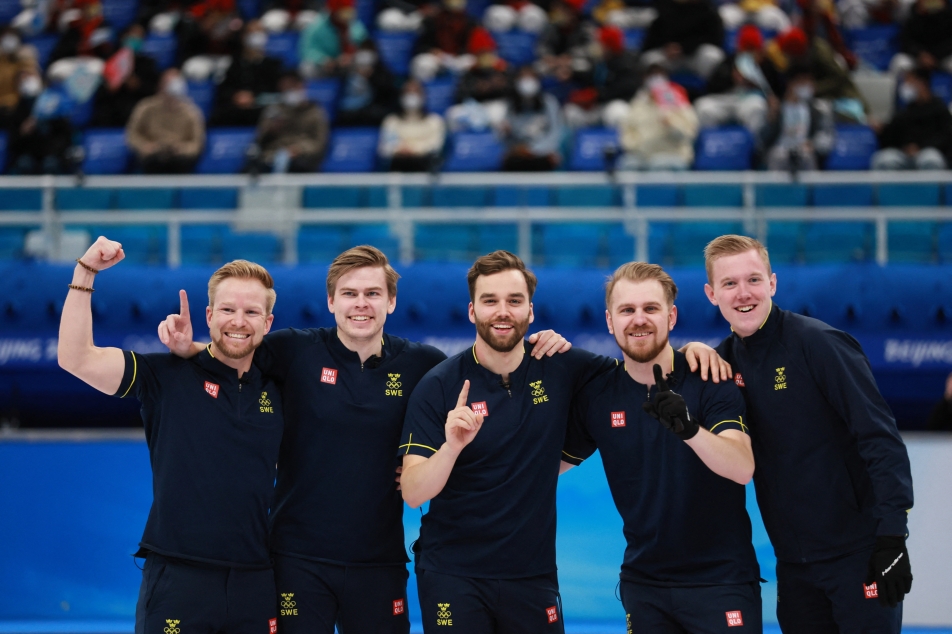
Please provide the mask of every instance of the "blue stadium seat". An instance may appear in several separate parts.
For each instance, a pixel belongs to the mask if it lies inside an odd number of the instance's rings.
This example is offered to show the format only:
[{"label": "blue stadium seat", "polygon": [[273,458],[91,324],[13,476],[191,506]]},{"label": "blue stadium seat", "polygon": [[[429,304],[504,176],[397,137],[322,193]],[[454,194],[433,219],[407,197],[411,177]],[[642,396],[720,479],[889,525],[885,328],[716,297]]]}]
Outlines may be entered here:
[{"label": "blue stadium seat", "polygon": [[488,203],[490,188],[477,186],[468,187],[452,186],[434,186],[432,192],[432,203],[434,207],[485,207]]},{"label": "blue stadium seat", "polygon": [[392,235],[388,226],[384,224],[380,225],[359,225],[355,226],[350,234],[347,248],[360,245],[371,245],[381,250],[394,263],[398,261],[400,256],[400,246],[399,241],[396,237]]},{"label": "blue stadium seat", "polygon": [[417,224],[415,234],[415,258],[422,261],[441,261],[470,262],[476,254],[477,225],[451,223],[453,224]]},{"label": "blue stadium seat", "polygon": [[191,265],[206,265],[219,264],[223,262],[222,249],[223,236],[228,230],[227,225],[182,225],[180,234],[181,260],[182,264]]},{"label": "blue stadium seat", "polygon": [[684,205],[688,207],[743,207],[743,188],[739,185],[684,185]]},{"label": "blue stadium seat", "polygon": [[378,31],[374,38],[382,62],[394,75],[405,76],[409,74],[409,66],[417,36],[416,32],[396,32]]},{"label": "blue stadium seat", "polygon": [[220,128],[208,130],[205,148],[196,168],[196,174],[232,174],[241,172],[246,162],[246,151],[253,141],[255,133],[254,128]]},{"label": "blue stadium seat", "polygon": [[89,124],[92,118],[94,105],[94,97],[92,97],[82,102],[74,101],[70,114],[70,121],[75,128],[86,128]]},{"label": "blue stadium seat", "polygon": [[23,248],[26,234],[28,230],[22,227],[0,226],[0,261],[18,259],[23,255]]},{"label": "blue stadium seat", "polygon": [[121,129],[91,129],[86,131],[83,142],[84,154],[82,169],[85,174],[97,175],[124,174],[127,170],[130,157],[130,153],[125,140],[125,131]]},{"label": "blue stadium seat", "polygon": [[115,208],[115,190],[107,188],[95,188],[75,187],[58,189],[55,193],[55,208],[61,211],[77,211],[88,210],[101,211]]},{"label": "blue stadium seat", "polygon": [[238,188],[219,188],[203,187],[201,188],[184,188],[179,191],[179,207],[183,209],[236,209],[238,205]]},{"label": "blue stadium seat", "polygon": [[165,210],[174,208],[177,190],[170,188],[121,188],[116,191],[116,198],[115,205],[116,209],[129,210]]},{"label": "blue stadium seat", "polygon": [[755,199],[757,207],[800,207],[808,205],[808,186],[798,183],[786,183],[784,184],[768,184],[755,186]]},{"label": "blue stadium seat", "polygon": [[552,192],[550,188],[545,187],[496,186],[491,194],[492,206],[499,207],[541,207],[550,206],[552,199]]},{"label": "blue stadium seat", "polygon": [[933,94],[941,99],[947,104],[952,103],[952,74],[941,72],[934,72],[931,77],[931,87]]},{"label": "blue stadium seat", "polygon": [[426,109],[430,112],[443,115],[450,106],[454,103],[458,80],[455,76],[451,75],[437,77],[430,81],[424,83]]},{"label": "blue stadium seat", "polygon": [[187,87],[188,95],[203,114],[207,122],[210,117],[216,94],[216,85],[211,79],[201,82],[197,82],[187,81]]},{"label": "blue stadium seat", "polygon": [[790,264],[799,263],[803,257],[803,236],[805,228],[805,223],[797,221],[768,221],[767,226],[767,246],[772,264]]},{"label": "blue stadium seat", "polygon": [[306,83],[305,89],[308,99],[322,106],[327,114],[329,122],[333,122],[336,111],[336,106],[338,97],[340,90],[340,80],[333,78],[327,79],[311,80]]},{"label": "blue stadium seat", "polygon": [[569,160],[569,169],[575,171],[602,171],[606,169],[605,150],[610,149],[618,150],[619,146],[618,133],[615,128],[584,128],[576,131],[572,151]]},{"label": "blue stadium seat", "polygon": [[607,262],[607,238],[608,228],[605,223],[548,223],[534,226],[534,249],[541,257],[541,261],[547,266],[593,267],[604,266]]},{"label": "blue stadium seat", "polygon": [[940,262],[945,264],[952,263],[952,223],[947,222],[939,224],[937,239],[937,254]]},{"label": "blue stadium seat", "polygon": [[6,24],[10,23],[17,14],[22,10],[22,6],[19,0],[0,0],[0,23]]},{"label": "blue stadium seat", "polygon": [[518,227],[513,224],[482,224],[477,227],[477,240],[476,253],[481,254],[486,254],[501,249],[509,251],[514,253],[518,251]]},{"label": "blue stadium seat", "polygon": [[671,82],[675,83],[683,87],[689,93],[697,94],[703,92],[706,86],[706,80],[698,75],[688,72],[676,72],[671,74],[670,78]]},{"label": "blue stadium seat", "polygon": [[432,187],[410,186],[404,186],[401,191],[402,206],[406,208],[413,208],[428,207],[432,205]]},{"label": "blue stadium seat", "polygon": [[334,187],[315,186],[304,188],[302,195],[302,207],[307,208],[356,208],[363,207],[363,188],[354,186]]},{"label": "blue stadium seat", "polygon": [[703,248],[713,239],[723,234],[743,234],[743,225],[739,222],[693,221],[687,222],[672,223],[670,231],[670,264],[676,266],[699,266],[704,264]]},{"label": "blue stadium seat", "polygon": [[149,265],[165,265],[167,260],[167,227],[160,225],[128,226],[105,225],[107,226],[91,226],[87,227],[90,237],[94,239],[100,235],[106,236],[110,239],[121,243],[126,257],[126,261],[132,264]]},{"label": "blue stadium seat", "polygon": [[908,222],[889,222],[888,227],[888,255],[890,263],[928,263],[935,262],[938,258],[936,250],[939,224],[935,222],[925,221],[912,221]]},{"label": "blue stadium seat", "polygon": [[830,221],[807,223],[804,238],[804,260],[806,264],[854,262],[870,260],[872,256],[873,234],[873,224],[864,222]]},{"label": "blue stadium seat", "polygon": [[832,171],[855,170],[869,170],[872,154],[878,149],[878,143],[875,133],[867,126],[842,124],[836,126],[836,133],[833,147],[826,160],[825,168]]},{"label": "blue stadium seat", "polygon": [[175,64],[178,47],[178,41],[175,33],[163,34],[150,33],[142,42],[141,53],[150,57],[155,61],[158,68],[161,71],[171,67]]},{"label": "blue stadium seat", "polygon": [[371,31],[373,28],[377,11],[376,0],[356,0],[356,7],[357,17],[368,31]]},{"label": "blue stadium seat", "polygon": [[585,185],[581,186],[572,186],[555,188],[555,198],[554,205],[562,207],[604,207],[619,206],[621,202],[621,193],[619,188],[608,185]]},{"label": "blue stadium seat", "polygon": [[17,189],[0,189],[0,211],[38,211],[43,209],[43,191],[40,189],[15,188]]},{"label": "blue stadium seat", "polygon": [[883,71],[887,70],[893,57],[899,50],[898,45],[899,25],[878,25],[855,29],[844,29],[844,38],[848,47],[862,60],[868,65],[878,70]]},{"label": "blue stadium seat", "polygon": [[911,184],[883,183],[878,186],[878,205],[884,206],[920,207],[925,206],[938,206],[940,197],[940,187],[938,183],[917,183]]},{"label": "blue stadium seat", "polygon": [[747,170],[751,168],[751,155],[753,148],[753,140],[748,130],[741,126],[726,126],[717,128],[706,128],[701,130],[696,141],[695,148],[696,153],[694,169],[704,171],[741,170]]},{"label": "blue stadium seat", "polygon": [[297,69],[300,61],[298,50],[299,33],[296,31],[288,31],[280,33],[273,33],[269,35],[265,48],[266,55],[276,58],[281,60],[284,66],[289,69]]},{"label": "blue stadium seat", "polygon": [[536,57],[535,50],[538,34],[529,33],[514,29],[507,32],[493,32],[492,35],[496,42],[499,56],[507,62],[517,67],[532,63]]},{"label": "blue stadium seat", "polygon": [[50,57],[60,38],[59,34],[44,34],[33,37],[24,39],[24,43],[29,44],[35,47],[37,51],[37,60],[40,68],[45,70],[49,61]]},{"label": "blue stadium seat", "polygon": [[354,173],[373,172],[376,166],[379,128],[340,128],[332,131],[328,151],[322,167],[323,172],[336,173]]},{"label": "blue stadium seat", "polygon": [[683,190],[675,185],[638,185],[636,189],[636,206],[641,207],[675,207],[683,204]]},{"label": "blue stadium seat", "polygon": [[492,0],[468,0],[466,4],[466,13],[478,22],[482,21],[484,12],[488,6],[492,4]]},{"label": "blue stadium seat", "polygon": [[137,15],[139,2],[136,0],[102,0],[101,3],[103,16],[112,28],[118,33],[134,21]]},{"label": "blue stadium seat", "polygon": [[813,205],[819,207],[854,207],[871,206],[873,202],[873,186],[868,184],[815,184],[813,188]]},{"label": "blue stadium seat", "polygon": [[347,227],[336,225],[314,225],[310,226],[302,226],[299,231],[297,240],[298,258],[299,263],[329,263],[347,247]]},{"label": "blue stadium seat", "polygon": [[619,223],[615,223],[609,226],[607,235],[608,257],[608,263],[611,268],[616,268],[622,264],[635,260],[635,250],[634,237],[626,232],[623,224]]},{"label": "blue stadium seat", "polygon": [[480,132],[478,133],[457,133],[450,136],[450,153],[443,168],[446,172],[489,171],[495,171],[499,169],[505,149],[492,132]]},{"label": "blue stadium seat", "polygon": [[242,16],[246,19],[258,18],[261,14],[261,0],[237,0],[236,4]]},{"label": "blue stadium seat", "polygon": [[223,261],[227,262],[237,259],[246,259],[266,266],[280,261],[283,248],[281,239],[270,233],[238,233],[228,232],[223,235],[222,250]]},{"label": "blue stadium seat", "polygon": [[624,30],[624,45],[626,49],[631,50],[640,51],[642,43],[644,40],[647,30],[643,28],[630,28]]}]

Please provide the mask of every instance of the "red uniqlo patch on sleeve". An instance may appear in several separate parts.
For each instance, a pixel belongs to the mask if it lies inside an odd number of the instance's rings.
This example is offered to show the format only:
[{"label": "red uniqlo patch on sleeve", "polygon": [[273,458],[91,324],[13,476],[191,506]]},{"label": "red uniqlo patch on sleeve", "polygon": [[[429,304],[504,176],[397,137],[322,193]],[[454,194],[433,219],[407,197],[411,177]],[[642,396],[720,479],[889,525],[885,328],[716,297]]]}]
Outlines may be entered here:
[{"label": "red uniqlo patch on sleeve", "polygon": [[269,619],[269,634],[277,634],[278,626],[278,622],[277,618]]},{"label": "red uniqlo patch on sleeve", "polygon": [[745,387],[745,384],[742,375],[739,373],[737,373],[734,378],[734,381],[737,386],[741,387]]},{"label": "red uniqlo patch on sleeve", "polygon": [[338,370],[324,367],[322,370],[321,378],[321,382],[331,384],[336,384]]},{"label": "red uniqlo patch on sleeve", "polygon": [[404,613],[404,599],[401,598],[393,601],[393,615],[399,615]]},{"label": "red uniqlo patch on sleeve", "polygon": [[474,413],[479,415],[488,416],[488,410],[487,403],[484,401],[480,402],[474,402],[471,404],[471,408]]},{"label": "red uniqlo patch on sleeve", "polygon": [[549,623],[554,623],[558,621],[558,611],[556,606],[553,606],[546,609],[547,618]]},{"label": "red uniqlo patch on sleeve", "polygon": [[622,427],[626,427],[626,419],[624,410],[617,412],[611,412],[611,425],[613,428]]},{"label": "red uniqlo patch on sleeve", "polygon": [[212,383],[205,380],[204,387],[205,391],[214,398],[217,398],[220,389],[220,385]]},{"label": "red uniqlo patch on sleeve", "polygon": [[878,598],[878,590],[877,583],[875,582],[870,585],[863,585],[864,591],[864,595],[866,599],[874,599]]},{"label": "red uniqlo patch on sleeve", "polygon": [[729,611],[725,613],[726,615],[727,623],[728,627],[743,626],[742,611]]}]

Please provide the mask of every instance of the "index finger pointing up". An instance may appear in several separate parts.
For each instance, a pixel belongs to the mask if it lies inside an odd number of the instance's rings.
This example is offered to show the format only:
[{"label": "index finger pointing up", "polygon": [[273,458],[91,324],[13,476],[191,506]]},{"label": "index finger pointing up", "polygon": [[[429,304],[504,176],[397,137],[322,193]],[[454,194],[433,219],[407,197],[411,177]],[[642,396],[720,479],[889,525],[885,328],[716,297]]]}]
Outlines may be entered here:
[{"label": "index finger pointing up", "polygon": [[670,389],[663,375],[663,373],[659,364],[654,364],[653,371],[656,383],[657,391],[662,392],[669,391]]},{"label": "index finger pointing up", "polygon": [[461,407],[466,406],[470,384],[470,380],[465,380],[460,394],[458,400],[457,407]]},{"label": "index finger pointing up", "polygon": [[180,316],[186,318],[190,318],[188,301],[186,292],[183,288],[179,293],[180,297]]}]

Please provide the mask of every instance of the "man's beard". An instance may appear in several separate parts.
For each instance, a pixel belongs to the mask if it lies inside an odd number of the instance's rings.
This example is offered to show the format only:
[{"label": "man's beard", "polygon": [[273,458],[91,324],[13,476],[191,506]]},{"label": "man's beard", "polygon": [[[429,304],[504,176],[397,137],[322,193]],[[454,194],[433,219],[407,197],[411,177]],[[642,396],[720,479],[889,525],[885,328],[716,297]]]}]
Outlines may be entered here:
[{"label": "man's beard", "polygon": [[628,339],[626,333],[621,333],[622,341],[618,341],[618,335],[616,335],[616,342],[625,354],[634,361],[640,363],[646,363],[656,358],[665,348],[668,345],[669,339],[667,335],[655,345],[636,348],[628,344]]},{"label": "man's beard", "polygon": [[528,316],[523,322],[508,321],[496,322],[501,323],[511,324],[512,328],[508,335],[504,336],[494,330],[490,321],[482,321],[476,318],[476,328],[479,335],[493,350],[504,353],[509,352],[515,348],[524,338],[529,326],[530,320]]},{"label": "man's beard", "polygon": [[253,340],[253,335],[249,336],[243,347],[237,349],[233,347],[226,346],[226,343],[231,343],[224,334],[220,334],[218,339],[214,341],[217,351],[224,356],[231,359],[241,359],[252,353],[260,344],[260,342],[256,344]]}]

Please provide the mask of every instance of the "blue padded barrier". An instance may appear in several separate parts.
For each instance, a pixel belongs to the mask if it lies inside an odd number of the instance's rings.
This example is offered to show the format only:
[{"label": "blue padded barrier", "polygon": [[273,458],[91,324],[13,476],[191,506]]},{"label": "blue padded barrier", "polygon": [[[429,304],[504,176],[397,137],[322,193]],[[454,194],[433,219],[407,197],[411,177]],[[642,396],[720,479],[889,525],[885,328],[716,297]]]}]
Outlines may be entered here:
[{"label": "blue padded barrier", "polygon": [[835,140],[831,151],[826,160],[825,168],[832,171],[855,170],[868,170],[874,153],[878,148],[878,141],[874,132],[868,126],[855,124],[842,124],[836,126]]},{"label": "blue padded barrier", "polygon": [[722,127],[701,129],[695,144],[696,155],[694,164],[695,170],[706,171],[745,170],[751,169],[751,155],[754,147],[753,140],[748,130],[741,126],[726,126]]},{"label": "blue padded barrier", "polygon": [[518,226],[511,224],[494,224],[490,225],[478,225],[476,241],[477,239],[476,253],[481,254],[489,253],[501,249],[516,253],[518,250]]},{"label": "blue padded barrier", "polygon": [[928,206],[938,206],[940,197],[940,187],[938,183],[883,183],[878,185],[877,193],[879,206],[917,207]]},{"label": "blue padded barrier", "polygon": [[470,224],[417,224],[415,235],[415,247],[417,260],[426,261],[470,262],[476,253],[477,235],[477,226]]},{"label": "blue padded barrier", "polygon": [[236,209],[238,205],[238,188],[208,188],[184,188],[179,191],[178,206],[183,209]]},{"label": "blue padded barrier", "polygon": [[162,34],[151,33],[142,41],[141,53],[154,59],[159,70],[163,71],[171,67],[175,64],[178,47],[178,42],[177,37],[174,33]]},{"label": "blue padded barrier", "polygon": [[423,84],[425,91],[425,103],[427,111],[438,114],[443,115],[450,106],[454,104],[458,80],[454,75],[447,75],[435,78]]},{"label": "blue padded barrier", "polygon": [[302,207],[307,208],[355,208],[362,207],[362,187],[327,187],[317,186],[304,188],[302,195]]},{"label": "blue padded barrier", "polygon": [[43,206],[42,200],[43,194],[42,189],[0,189],[0,211],[37,211],[42,210]]},{"label": "blue padded barrier", "polygon": [[541,257],[542,264],[548,266],[594,267],[605,264],[607,259],[607,225],[603,223],[552,223],[533,226],[534,238],[533,246]]},{"label": "blue padded barrier", "polygon": [[287,69],[292,69],[296,70],[300,61],[298,47],[299,33],[296,31],[287,31],[280,33],[273,33],[269,35],[265,48],[266,55],[279,59]]},{"label": "blue padded barrier", "polygon": [[787,184],[768,184],[755,186],[755,202],[758,207],[802,207],[807,205],[809,191],[806,185],[798,183],[791,183]]},{"label": "blue padded barrier", "polygon": [[207,122],[210,117],[216,94],[216,84],[211,80],[200,82],[187,81],[187,88],[188,95],[192,100],[196,106],[203,114]]},{"label": "blue padded barrier", "polygon": [[803,236],[805,228],[805,223],[797,221],[769,221],[767,225],[767,246],[772,264],[792,264],[800,262],[803,256]]},{"label": "blue padded barrier", "polygon": [[239,173],[245,165],[247,149],[253,141],[255,133],[254,128],[220,128],[208,130],[205,149],[196,167],[196,174],[228,174]]},{"label": "blue padded barrier", "polygon": [[684,205],[688,207],[743,207],[743,187],[739,185],[691,185],[684,185]]},{"label": "blue padded barrier", "polygon": [[229,231],[223,235],[222,248],[223,261],[227,262],[237,259],[246,259],[266,266],[279,262],[282,256],[283,246],[281,239],[270,233],[234,233]]},{"label": "blue padded barrier", "polygon": [[873,186],[868,184],[815,184],[813,188],[813,205],[819,207],[853,207],[871,206],[873,202]]},{"label": "blue padded barrier", "polygon": [[332,131],[327,155],[322,166],[322,171],[332,173],[361,173],[374,171],[376,165],[379,134],[379,128],[343,128]]},{"label": "blue padded barrier", "polygon": [[608,207],[621,205],[621,190],[617,187],[606,185],[581,185],[577,186],[562,187],[555,189],[555,196],[554,205],[564,207]]},{"label": "blue padded barrier", "polygon": [[847,45],[865,65],[870,66],[881,71],[887,70],[894,55],[899,52],[898,42],[899,30],[899,25],[878,25],[855,29],[844,29],[844,37]]},{"label": "blue padded barrier", "polygon": [[442,170],[448,172],[493,171],[499,170],[505,150],[493,132],[485,132],[471,133],[462,132],[450,135],[450,152]]},{"label": "blue padded barrier", "polygon": [[415,32],[396,32],[378,31],[374,38],[382,62],[394,75],[405,76],[409,74],[409,67],[415,44],[418,36]]},{"label": "blue padded barrier", "polygon": [[176,200],[177,190],[170,188],[121,188],[116,191],[116,200],[115,205],[117,209],[128,210],[164,210],[176,208]]},{"label": "blue padded barrier", "polygon": [[348,228],[344,226],[330,225],[315,225],[313,226],[303,226],[299,229],[297,243],[298,257],[299,263],[329,263],[346,248]]},{"label": "blue padded barrier", "polygon": [[829,263],[839,263],[869,261],[872,256],[873,234],[873,224],[864,222],[830,221],[828,222],[812,222],[807,224],[804,237],[804,260],[806,264]]},{"label": "blue padded barrier", "polygon": [[54,204],[55,208],[61,211],[109,210],[115,208],[115,190],[104,188],[90,188],[77,187],[59,189],[55,191]]},{"label": "blue padded barrier", "polygon": [[45,70],[47,66],[52,53],[56,46],[59,40],[59,34],[43,34],[33,37],[24,39],[24,43],[34,46],[37,51],[37,61],[41,69]]},{"label": "blue padded barrier", "polygon": [[952,103],[952,74],[944,72],[933,72],[931,78],[930,83],[933,94],[941,99],[947,104]]},{"label": "blue padded barrier", "polygon": [[101,175],[122,174],[126,172],[130,161],[131,154],[126,144],[124,129],[92,129],[86,131],[83,141],[84,155],[82,167],[84,173],[91,175]]},{"label": "blue padded barrier", "polygon": [[488,205],[489,201],[490,188],[477,186],[462,187],[460,186],[434,186],[432,190],[432,205],[435,207],[484,207]]},{"label": "blue padded barrier", "polygon": [[674,207],[682,205],[684,201],[683,190],[675,185],[638,185],[636,189],[636,206],[643,207]]},{"label": "blue padded barrier", "polygon": [[713,239],[723,234],[743,234],[743,225],[739,222],[698,221],[689,223],[672,223],[670,231],[670,264],[676,266],[699,266],[704,264],[703,248]]},{"label": "blue padded barrier", "polygon": [[888,242],[889,262],[894,263],[929,263],[937,260],[936,246],[938,229],[938,223],[932,222],[919,221],[915,222],[889,222],[888,227]]},{"label": "blue padded barrier", "polygon": [[547,187],[536,187],[498,186],[493,189],[490,199],[493,207],[519,207],[523,206],[534,207],[542,207],[549,206],[552,202],[552,190]]},{"label": "blue padded barrier", "polygon": [[496,42],[498,55],[507,62],[517,67],[532,63],[536,58],[535,49],[538,35],[515,29],[507,32],[491,32]]},{"label": "blue padded barrier", "polygon": [[322,106],[327,114],[329,122],[333,122],[336,111],[336,106],[338,97],[340,90],[340,80],[333,78],[312,80],[306,82],[305,88],[307,96],[309,100]]},{"label": "blue padded barrier", "polygon": [[606,169],[605,149],[618,150],[619,145],[618,131],[614,128],[583,128],[576,131],[568,166],[571,171],[602,171]]},{"label": "blue padded barrier", "polygon": [[624,47],[629,50],[640,50],[646,34],[647,29],[641,28],[630,28],[624,30]]},{"label": "blue padded barrier", "polygon": [[138,0],[102,0],[101,4],[103,16],[117,35],[120,32],[135,20],[138,12],[139,4]]}]

